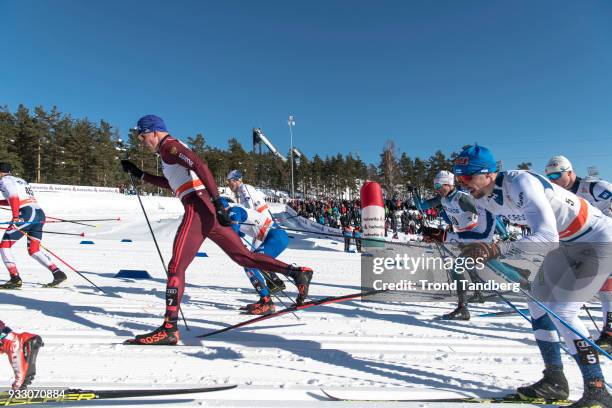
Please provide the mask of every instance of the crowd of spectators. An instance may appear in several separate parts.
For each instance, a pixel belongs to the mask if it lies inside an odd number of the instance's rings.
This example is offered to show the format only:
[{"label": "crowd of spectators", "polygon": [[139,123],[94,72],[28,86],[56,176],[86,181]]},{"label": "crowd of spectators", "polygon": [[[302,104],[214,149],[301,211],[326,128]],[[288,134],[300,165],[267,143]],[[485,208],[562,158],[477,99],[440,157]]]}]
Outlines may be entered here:
[{"label": "crowd of spectators", "polygon": [[361,207],[360,200],[343,200],[329,198],[320,200],[311,199],[305,200],[293,200],[288,203],[297,213],[297,214],[314,222],[334,228],[342,228],[348,226],[360,226],[361,222]]},{"label": "crowd of spectators", "polygon": [[130,185],[122,184],[118,187],[121,194],[130,195],[136,195],[136,191],[132,185]]},{"label": "crowd of spectators", "polygon": [[[301,216],[319,224],[344,230],[348,227],[361,227],[361,203],[359,199],[349,200],[343,200],[331,198],[317,200],[313,199],[303,200],[292,200],[288,204]],[[393,198],[385,200],[385,232],[387,236],[391,234],[396,238],[398,232],[417,235],[423,223],[423,216],[414,206],[411,198],[404,199],[394,196]],[[431,221],[437,218],[439,214],[434,208],[426,212],[425,216]]]},{"label": "crowd of spectators", "polygon": [[[291,200],[287,203],[296,211],[298,215],[325,226],[341,229],[345,240],[345,250],[348,250],[351,236],[355,237],[355,229],[360,233],[361,227],[361,203],[359,199],[345,200],[330,198],[325,199]],[[432,208],[422,212],[417,210],[411,197],[400,198],[397,195],[384,200],[385,210],[385,235],[394,238],[398,238],[398,233],[419,235],[424,225],[439,225],[445,228],[450,228],[443,220],[438,209]],[[503,219],[504,223],[511,233],[514,230],[522,236],[530,234],[530,230],[526,227],[519,227],[511,225],[508,220]]]}]

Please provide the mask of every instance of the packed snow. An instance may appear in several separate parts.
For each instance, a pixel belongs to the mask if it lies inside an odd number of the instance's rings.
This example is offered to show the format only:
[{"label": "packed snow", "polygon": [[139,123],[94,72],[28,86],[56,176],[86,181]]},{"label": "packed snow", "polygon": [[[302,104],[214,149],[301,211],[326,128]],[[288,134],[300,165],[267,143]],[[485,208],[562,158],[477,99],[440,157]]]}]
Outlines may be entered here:
[{"label": "packed snow", "polygon": [[[263,407],[268,406],[374,406],[364,402],[331,402],[320,390],[355,390],[376,396],[380,390],[420,392],[433,397],[508,394],[518,386],[539,379],[543,366],[528,323],[516,314],[479,318],[480,313],[506,311],[509,307],[497,301],[471,307],[473,319],[468,322],[435,321],[435,317],[452,310],[454,303],[398,303],[352,301],[308,309],[200,340],[195,336],[251,318],[240,314],[239,307],[258,300],[242,268],[231,260],[209,239],[200,248],[208,256],[195,258],[187,272],[187,285],[182,306],[190,331],[181,323],[181,345],[155,347],[123,346],[122,341],[160,326],[164,310],[165,274],[136,197],[112,193],[39,192],[36,197],[48,216],[67,219],[114,219],[88,222],[96,227],[67,223],[48,223],[44,231],[84,233],[85,237],[45,234],[42,244],[104,290],[102,294],[61,262],[56,262],[70,277],[62,287],[49,289],[40,286],[51,280],[51,274],[28,256],[23,239],[13,249],[24,285],[20,290],[0,291],[0,319],[15,330],[39,333],[46,342],[39,355],[34,387],[104,388],[162,388],[238,384],[236,389],[212,393],[136,400],[84,402],[84,406],[139,405]],[[316,273],[309,293],[312,299],[360,291],[360,253],[344,253],[342,240],[305,232],[290,232],[290,247],[279,258],[284,261],[312,267]],[[143,202],[167,264],[170,258],[174,234],[180,222],[183,208],[177,198],[145,196]],[[563,356],[574,399],[581,396],[581,377],[575,364],[567,355]],[[154,279],[146,280],[115,279],[114,275],[123,269],[147,270]],[[8,386],[12,381],[12,371],[3,359],[0,368],[0,382]],[[271,205],[281,220],[288,218],[284,204]],[[283,222],[289,228],[303,228],[292,219]],[[593,303],[596,319],[601,328],[601,310]],[[604,372],[611,378],[610,362],[603,361]],[[287,282],[287,293],[294,299],[295,287]],[[429,403],[409,405],[440,407],[450,405]],[[3,220],[8,221],[10,213],[6,210]],[[89,239],[95,244],[80,244]],[[518,299],[518,307],[527,307]],[[592,323],[586,322],[595,335]]]}]

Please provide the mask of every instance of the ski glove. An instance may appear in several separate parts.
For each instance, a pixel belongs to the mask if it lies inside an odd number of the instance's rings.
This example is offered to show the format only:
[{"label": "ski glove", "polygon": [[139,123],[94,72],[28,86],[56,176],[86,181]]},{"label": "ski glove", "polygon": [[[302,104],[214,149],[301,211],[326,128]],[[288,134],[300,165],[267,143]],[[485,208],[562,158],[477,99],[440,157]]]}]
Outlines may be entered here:
[{"label": "ski glove", "polygon": [[422,231],[423,239],[422,237],[423,242],[431,243],[436,242],[444,242],[446,237],[446,231],[441,229],[428,227],[424,227]]},{"label": "ski glove", "polygon": [[498,258],[501,254],[500,250],[498,245],[494,243],[488,243],[479,242],[467,244],[461,251],[460,257],[467,258],[471,258],[475,260],[478,258],[481,258],[483,263],[485,263],[491,259]]},{"label": "ski glove", "polygon": [[219,196],[212,198],[213,205],[214,203],[216,217],[219,223],[223,226],[232,226],[232,221],[229,216],[228,212],[225,209],[221,200]]},{"label": "ski glove", "polygon": [[142,179],[143,173],[144,175],[143,171],[130,161],[123,159],[125,160],[121,160],[121,165],[123,169],[123,171],[131,174],[135,177],[139,179]]}]

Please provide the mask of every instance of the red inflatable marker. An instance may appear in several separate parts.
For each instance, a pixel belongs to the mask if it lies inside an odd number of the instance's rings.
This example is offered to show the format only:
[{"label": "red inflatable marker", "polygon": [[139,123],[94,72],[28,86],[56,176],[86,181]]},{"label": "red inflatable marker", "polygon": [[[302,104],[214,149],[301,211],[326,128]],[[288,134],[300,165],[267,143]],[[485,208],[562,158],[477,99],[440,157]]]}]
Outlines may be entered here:
[{"label": "red inflatable marker", "polygon": [[[362,218],[363,238],[365,238],[363,245],[370,247],[379,247],[384,243],[385,237],[384,233],[385,217],[384,203],[382,195],[382,191],[380,185],[376,182],[370,181],[366,181],[361,188]],[[380,240],[380,243],[373,241],[371,239]]]}]

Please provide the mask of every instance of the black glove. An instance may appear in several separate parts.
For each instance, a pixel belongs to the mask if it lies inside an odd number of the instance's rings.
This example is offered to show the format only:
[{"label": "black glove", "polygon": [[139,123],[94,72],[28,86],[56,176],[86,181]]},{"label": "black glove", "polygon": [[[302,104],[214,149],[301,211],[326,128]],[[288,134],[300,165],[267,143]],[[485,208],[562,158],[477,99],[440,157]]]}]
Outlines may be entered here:
[{"label": "black glove", "polygon": [[429,227],[425,227],[422,229],[423,241],[430,243],[437,242],[444,242],[446,237],[446,231],[441,229]]},{"label": "black glove", "polygon": [[471,258],[475,260],[481,258],[483,263],[485,263],[491,259],[498,258],[501,254],[498,244],[492,243],[477,242],[475,243],[471,243],[467,245],[463,248],[461,252],[460,257],[467,258]]},{"label": "black glove", "polygon": [[214,203],[216,217],[218,222],[223,226],[231,226],[232,224],[232,220],[231,220],[220,199],[220,197],[215,197],[212,199],[213,205]]},{"label": "black glove", "polygon": [[130,161],[123,159],[125,160],[121,160],[121,164],[123,171],[131,174],[138,179],[141,179],[143,175],[143,171]]}]

